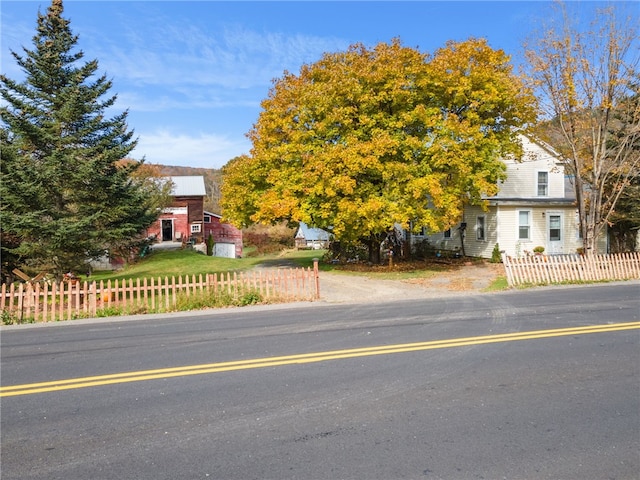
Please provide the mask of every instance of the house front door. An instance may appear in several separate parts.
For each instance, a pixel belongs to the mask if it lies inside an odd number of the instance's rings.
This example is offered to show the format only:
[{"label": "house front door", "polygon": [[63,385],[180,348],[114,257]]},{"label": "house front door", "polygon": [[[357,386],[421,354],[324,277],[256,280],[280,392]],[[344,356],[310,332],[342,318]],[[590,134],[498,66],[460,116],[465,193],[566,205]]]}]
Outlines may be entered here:
[{"label": "house front door", "polygon": [[162,241],[172,241],[173,239],[173,220],[169,219],[162,219],[161,222],[162,237]]},{"label": "house front door", "polygon": [[546,214],[547,220],[547,247],[546,249],[548,254],[560,254],[564,253],[563,244],[563,217],[561,213],[557,212],[550,212]]}]

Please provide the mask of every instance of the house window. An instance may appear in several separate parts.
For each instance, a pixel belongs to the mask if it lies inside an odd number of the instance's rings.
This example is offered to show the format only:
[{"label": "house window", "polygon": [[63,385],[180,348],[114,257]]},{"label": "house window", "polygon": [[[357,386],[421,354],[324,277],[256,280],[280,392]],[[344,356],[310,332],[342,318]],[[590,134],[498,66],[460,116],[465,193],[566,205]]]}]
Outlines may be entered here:
[{"label": "house window", "polygon": [[204,215],[204,223],[211,223],[211,216],[207,215]]},{"label": "house window", "polygon": [[561,241],[561,216],[556,214],[551,214],[553,215],[549,215],[549,241]]},{"label": "house window", "polygon": [[443,237],[446,239],[450,239],[451,237],[451,230],[450,228],[445,231],[444,232]]},{"label": "house window", "polygon": [[548,171],[539,171],[537,177],[537,196],[548,196]]},{"label": "house window", "polygon": [[519,227],[518,238],[521,240],[530,240],[530,223],[531,211],[518,211],[518,221]]},{"label": "house window", "polygon": [[484,240],[486,239],[485,234],[485,216],[477,216],[476,219],[476,239],[479,240]]},{"label": "house window", "polygon": [[199,224],[192,224],[191,227],[191,233],[200,233],[201,231],[201,225]]}]

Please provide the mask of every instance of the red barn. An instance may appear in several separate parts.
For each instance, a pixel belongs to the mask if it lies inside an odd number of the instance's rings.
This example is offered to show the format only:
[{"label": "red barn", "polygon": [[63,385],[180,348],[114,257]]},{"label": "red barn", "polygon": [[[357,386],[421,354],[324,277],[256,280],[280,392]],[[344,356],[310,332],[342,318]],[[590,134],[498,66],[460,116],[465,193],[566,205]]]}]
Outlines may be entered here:
[{"label": "red barn", "polygon": [[189,242],[195,244],[204,242],[203,224],[204,220],[204,199],[206,192],[203,176],[173,176],[168,178],[173,182],[173,202],[169,207],[165,208],[156,223],[148,228],[148,235],[157,237],[158,241],[167,242]]},{"label": "red barn", "polygon": [[214,243],[214,256],[232,258],[239,258],[242,256],[243,240],[242,231],[230,224],[221,222],[221,216],[210,212],[204,211],[204,235],[205,241],[211,233]]},{"label": "red barn", "polygon": [[214,243],[214,256],[232,258],[238,258],[242,256],[243,240],[241,231],[232,225],[221,222],[221,216],[213,213],[204,211],[204,200],[206,192],[204,177],[200,176],[170,176],[173,186],[173,202],[169,207],[165,208],[156,223],[148,229],[148,236],[156,235],[158,242],[177,242],[197,244],[203,244],[211,233]]}]

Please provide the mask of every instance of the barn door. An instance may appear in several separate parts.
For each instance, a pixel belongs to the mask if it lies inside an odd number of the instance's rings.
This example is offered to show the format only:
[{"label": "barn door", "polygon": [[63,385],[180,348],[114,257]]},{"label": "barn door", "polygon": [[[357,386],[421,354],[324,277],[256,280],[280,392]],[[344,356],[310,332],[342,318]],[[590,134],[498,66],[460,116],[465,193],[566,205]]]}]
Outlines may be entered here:
[{"label": "barn door", "polygon": [[216,242],[214,245],[214,256],[218,257],[229,258],[235,258],[235,244],[229,243]]},{"label": "barn door", "polygon": [[162,233],[162,241],[173,241],[173,220],[169,219],[164,219],[161,221]]}]

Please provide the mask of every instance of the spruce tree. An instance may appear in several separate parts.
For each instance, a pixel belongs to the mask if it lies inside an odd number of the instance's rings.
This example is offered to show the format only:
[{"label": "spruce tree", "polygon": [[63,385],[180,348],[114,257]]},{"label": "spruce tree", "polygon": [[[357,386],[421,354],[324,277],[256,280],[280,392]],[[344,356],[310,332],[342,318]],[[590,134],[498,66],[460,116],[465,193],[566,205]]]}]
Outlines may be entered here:
[{"label": "spruce tree", "polygon": [[[120,162],[135,148],[137,141],[126,123],[128,110],[109,119],[105,111],[114,105],[117,97],[107,95],[113,83],[104,75],[96,76],[98,60],[83,62],[84,53],[77,49],[78,36],[72,33],[69,20],[63,17],[63,0],[53,0],[45,15],[38,12],[37,31],[33,39],[33,49],[23,48],[23,56],[11,50],[12,56],[25,74],[26,79],[20,83],[0,74],[0,92],[5,103],[0,110],[2,137],[2,162],[0,187],[3,252],[17,255],[23,265],[40,271],[47,270],[58,275],[72,269],[80,268],[88,259],[100,257],[112,246],[137,236],[157,218],[157,209],[150,207],[149,190],[144,188],[131,176],[142,162]],[[4,238],[14,239],[11,245],[5,243]]]}]

